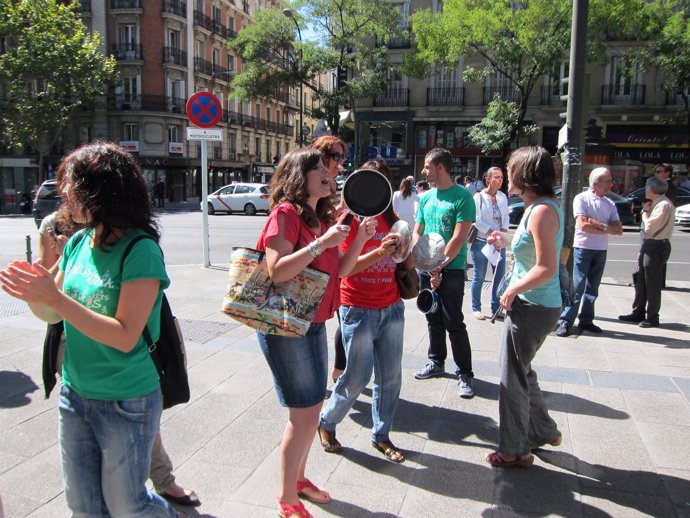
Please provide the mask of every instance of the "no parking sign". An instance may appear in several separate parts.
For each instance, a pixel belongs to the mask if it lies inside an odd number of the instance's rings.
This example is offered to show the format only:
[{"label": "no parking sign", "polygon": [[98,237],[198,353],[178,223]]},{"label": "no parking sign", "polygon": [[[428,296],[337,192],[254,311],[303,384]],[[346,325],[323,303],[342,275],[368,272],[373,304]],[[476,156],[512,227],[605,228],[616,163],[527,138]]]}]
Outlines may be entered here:
[{"label": "no parking sign", "polygon": [[222,107],[220,101],[212,94],[208,92],[198,92],[189,98],[186,105],[186,113],[191,123],[200,128],[212,128],[219,122],[222,116]]}]

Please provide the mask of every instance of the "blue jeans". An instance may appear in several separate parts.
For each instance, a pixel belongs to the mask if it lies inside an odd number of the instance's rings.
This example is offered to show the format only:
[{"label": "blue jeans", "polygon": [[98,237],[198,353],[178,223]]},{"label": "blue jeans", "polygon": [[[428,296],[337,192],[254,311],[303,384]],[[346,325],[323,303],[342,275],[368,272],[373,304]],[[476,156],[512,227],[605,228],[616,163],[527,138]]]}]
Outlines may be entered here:
[{"label": "blue jeans", "polygon": [[346,369],[334,386],[332,394],[320,416],[320,426],[330,432],[334,431],[337,424],[343,420],[362,391],[370,381],[373,370],[374,377],[372,403],[372,441],[388,441],[398,401],[401,385],[401,365],[403,346],[404,318],[404,303],[400,300],[392,305],[382,309],[368,309],[351,306],[340,306],[341,327],[347,360]]},{"label": "blue jeans", "polygon": [[[449,337],[454,360],[457,366],[456,374],[465,374],[473,378],[471,348],[462,310],[462,306],[464,294],[465,274],[464,270],[449,269],[451,270],[443,270],[441,283],[437,290],[441,299],[441,307],[434,313],[426,314],[430,342],[428,352],[428,357],[435,365],[443,366],[447,356],[446,331]],[[420,289],[430,288],[430,275],[426,272],[420,272]]]},{"label": "blue jeans", "polygon": [[[481,311],[481,291],[489,262],[481,250],[486,244],[485,240],[476,239],[472,244],[470,250],[474,271],[471,287],[472,305],[472,311]],[[497,295],[498,284],[503,277],[505,272],[505,249],[501,249],[501,260],[494,269],[494,282],[492,282],[491,291],[491,314],[495,313],[500,308],[500,301]]]},{"label": "blue jeans", "polygon": [[594,317],[594,305],[598,295],[598,290],[605,267],[607,250],[594,250],[574,247],[573,279],[575,292],[573,305],[565,308],[560,317],[559,321],[563,321],[572,327],[579,308],[580,312],[578,318],[580,324],[585,325],[592,324]]},{"label": "blue jeans", "polygon": [[83,398],[67,387],[62,386],[59,400],[59,438],[61,449],[61,458],[66,497],[73,518],[106,518],[124,516],[146,518],[177,518],[176,510],[154,492],[148,491],[145,485],[149,473],[152,443],[158,431],[162,407],[162,397],[159,389],[145,396],[118,401],[95,400]]}]

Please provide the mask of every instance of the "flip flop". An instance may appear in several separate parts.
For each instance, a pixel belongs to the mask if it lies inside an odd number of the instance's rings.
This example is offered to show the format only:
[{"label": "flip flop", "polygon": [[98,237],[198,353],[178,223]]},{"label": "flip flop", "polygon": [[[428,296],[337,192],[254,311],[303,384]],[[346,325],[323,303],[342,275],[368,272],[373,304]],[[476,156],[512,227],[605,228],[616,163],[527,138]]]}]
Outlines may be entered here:
[{"label": "flip flop", "polygon": [[[308,479],[306,479],[297,481],[297,490],[298,496],[303,497],[314,503],[321,504],[325,504],[331,501],[331,498],[328,492],[319,488]],[[309,490],[313,494],[306,493],[305,490]],[[325,495],[319,498],[318,494]]]},{"label": "flip flop", "polygon": [[534,462],[534,457],[531,453],[526,455],[518,456],[511,460],[505,459],[501,453],[498,451],[487,453],[485,460],[493,466],[506,468],[511,467],[517,467],[528,468],[532,466]]},{"label": "flip flop", "polygon": [[402,463],[405,459],[405,455],[389,440],[376,442],[372,440],[372,445],[375,449],[384,454],[385,457],[392,462],[397,463]]},{"label": "flip flop", "polygon": [[325,451],[329,453],[338,453],[342,452],[343,448],[341,444],[337,441],[335,431],[330,432],[319,427],[317,428],[317,432],[319,436],[320,442]]},{"label": "flip flop", "polygon": [[194,491],[190,491],[189,493],[182,496],[176,496],[166,493],[159,493],[160,496],[168,501],[182,506],[197,507],[201,505],[201,503],[197,495]]}]

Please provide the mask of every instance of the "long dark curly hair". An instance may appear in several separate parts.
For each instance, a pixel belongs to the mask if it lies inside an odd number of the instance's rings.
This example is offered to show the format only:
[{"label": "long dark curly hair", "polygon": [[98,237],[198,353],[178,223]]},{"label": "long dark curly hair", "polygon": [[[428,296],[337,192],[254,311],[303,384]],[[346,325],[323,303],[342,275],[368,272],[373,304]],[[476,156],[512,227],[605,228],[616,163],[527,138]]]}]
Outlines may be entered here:
[{"label": "long dark curly hair", "polygon": [[332,197],[319,198],[315,212],[308,204],[308,198],[306,174],[324,160],[321,152],[312,148],[300,148],[291,151],[285,155],[280,162],[270,184],[269,191],[270,198],[269,202],[272,209],[282,203],[289,203],[295,206],[298,213],[303,221],[310,227],[314,228],[319,226],[321,221],[329,225],[335,223],[335,212]]},{"label": "long dark curly hair", "polygon": [[69,184],[71,194],[83,211],[88,211],[90,219],[84,226],[89,229],[101,226],[102,230],[96,245],[103,249],[107,249],[115,243],[119,237],[116,233],[140,228],[158,241],[160,236],[158,225],[154,218],[148,188],[140,168],[134,157],[122,148],[110,142],[97,142],[84,145],[73,151],[63,159],[57,170],[57,177],[64,206],[69,204],[63,188]]}]

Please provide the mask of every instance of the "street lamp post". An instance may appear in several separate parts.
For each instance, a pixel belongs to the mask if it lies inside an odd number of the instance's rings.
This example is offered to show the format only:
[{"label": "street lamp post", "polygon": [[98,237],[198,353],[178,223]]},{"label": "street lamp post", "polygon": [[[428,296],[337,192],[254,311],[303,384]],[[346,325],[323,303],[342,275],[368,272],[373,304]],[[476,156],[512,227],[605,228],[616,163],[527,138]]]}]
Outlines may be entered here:
[{"label": "street lamp post", "polygon": [[[300,110],[299,129],[299,146],[303,148],[304,142],[303,110],[303,82],[300,77],[299,97],[300,95],[299,106]],[[298,36],[300,43],[300,54],[299,59],[301,63],[303,57],[301,45],[302,45],[302,40],[300,27],[291,9],[285,8],[282,13],[288,18],[292,19],[297,29]]]}]

